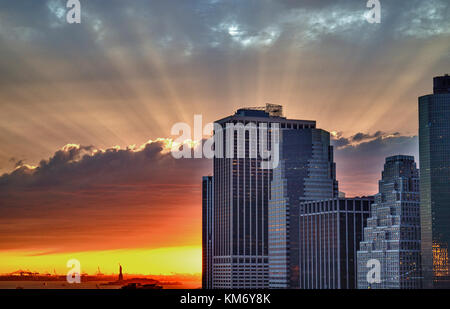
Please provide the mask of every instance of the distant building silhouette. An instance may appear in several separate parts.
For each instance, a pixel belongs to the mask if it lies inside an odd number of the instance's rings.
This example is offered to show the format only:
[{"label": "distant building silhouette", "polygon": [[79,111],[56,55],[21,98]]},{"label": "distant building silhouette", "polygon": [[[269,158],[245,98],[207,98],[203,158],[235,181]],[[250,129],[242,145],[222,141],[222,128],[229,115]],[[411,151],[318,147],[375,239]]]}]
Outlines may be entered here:
[{"label": "distant building silhouette", "polygon": [[[379,192],[375,197],[375,202],[372,206],[371,215],[364,230],[364,238],[361,242],[358,254],[358,288],[363,289],[371,288],[382,289],[416,289],[421,288],[420,253],[420,206],[419,183],[419,172],[414,161],[414,157],[398,155],[386,158],[382,178],[379,182]],[[373,259],[379,260],[381,268],[381,283],[369,283],[366,276],[370,270],[367,266],[367,262]]]},{"label": "distant building silhouette", "polygon": [[118,281],[123,281],[122,267],[119,263],[119,272]]},{"label": "distant building silhouette", "polygon": [[422,269],[424,277],[424,288],[450,288],[450,274],[448,254],[448,249],[450,242],[450,115],[450,75],[434,77],[433,94],[419,97],[419,133],[420,173],[421,219],[422,243]]},{"label": "distant building silhouette", "polygon": [[204,176],[202,179],[202,289],[211,289],[213,286],[213,263],[212,265],[213,257],[213,214],[214,192],[214,182],[212,176]]}]

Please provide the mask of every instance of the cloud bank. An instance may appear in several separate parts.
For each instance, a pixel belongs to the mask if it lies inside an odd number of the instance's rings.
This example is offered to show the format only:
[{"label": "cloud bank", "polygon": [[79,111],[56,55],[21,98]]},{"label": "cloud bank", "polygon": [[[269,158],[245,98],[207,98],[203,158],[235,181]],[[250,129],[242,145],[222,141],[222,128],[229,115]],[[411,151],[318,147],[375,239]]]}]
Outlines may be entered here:
[{"label": "cloud bank", "polygon": [[20,165],[15,170],[0,177],[0,250],[23,249],[55,252],[75,250],[109,249],[135,247],[155,248],[165,246],[195,245],[199,242],[201,191],[200,184],[202,175],[207,175],[211,164],[207,159],[183,159],[175,160],[168,151],[171,140],[160,139],[156,141],[150,141],[139,147],[131,146],[125,149],[114,147],[103,150],[96,149],[92,146],[66,145],[47,160],[43,160],[36,166]]},{"label": "cloud bank", "polygon": [[[0,250],[31,250],[45,253],[140,247],[156,248],[162,246],[196,245],[200,242],[201,216],[201,176],[211,174],[211,160],[201,159],[174,159],[169,151],[171,144],[171,139],[158,139],[139,146],[113,147],[102,150],[91,146],[69,144],[56,151],[49,159],[42,160],[35,166],[17,161],[15,170],[0,177]],[[360,133],[344,139],[350,142],[336,149],[335,154],[340,190],[355,195],[375,194],[385,157],[397,154],[412,154],[417,156],[417,138],[376,132],[372,134]],[[335,142],[339,143],[344,137],[335,134]]]}]

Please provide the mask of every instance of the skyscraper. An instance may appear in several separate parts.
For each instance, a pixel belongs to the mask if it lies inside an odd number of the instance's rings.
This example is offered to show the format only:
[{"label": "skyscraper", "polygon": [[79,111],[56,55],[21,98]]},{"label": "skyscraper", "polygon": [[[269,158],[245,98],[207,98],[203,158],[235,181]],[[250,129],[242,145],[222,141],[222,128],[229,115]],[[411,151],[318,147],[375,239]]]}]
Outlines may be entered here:
[{"label": "skyscraper", "polygon": [[299,206],[299,222],[296,231],[299,238],[298,245],[299,259],[298,265],[299,281],[298,285],[302,289],[355,289],[357,285],[357,264],[356,259],[359,243],[362,239],[365,220],[369,217],[371,204],[373,203],[373,197],[364,197],[362,198],[335,198],[316,201],[302,202]]},{"label": "skyscraper", "polygon": [[[419,172],[412,156],[399,155],[386,158],[382,178],[379,182],[379,192],[375,197],[375,202],[372,206],[371,215],[367,220],[367,226],[364,230],[364,239],[360,244],[360,249],[358,253],[358,288],[363,289],[371,288],[384,289],[416,289],[421,287],[420,254],[420,208],[419,185]],[[370,269],[367,265],[370,260],[378,260],[380,267],[380,282],[369,282],[367,275]]]},{"label": "skyscraper", "polygon": [[324,130],[311,128],[302,130],[282,129],[280,133],[280,162],[273,172],[273,179],[271,185],[271,196],[269,202],[269,284],[270,288],[299,288],[299,236],[298,231],[299,227],[298,206],[301,201],[327,199],[338,196],[338,184],[336,180],[335,165],[333,161],[333,148],[330,144],[330,134]]},{"label": "skyscraper", "polygon": [[450,242],[450,75],[434,77],[434,90],[432,94],[419,97],[419,138],[420,168],[421,220],[422,242],[422,266],[424,278],[424,288],[431,288],[450,287],[449,272],[448,247]]},{"label": "skyscraper", "polygon": [[[259,156],[253,157],[248,149],[251,144],[259,150],[262,142],[267,139],[267,143],[271,147],[275,146],[271,142],[273,132],[269,131],[267,136],[262,136],[259,130],[254,138],[246,129],[241,132],[236,131],[232,132],[231,138],[225,138],[216,140],[217,132],[215,132],[215,149],[225,149],[232,145],[232,158],[226,156],[222,158],[216,155],[214,159],[214,203],[213,270],[213,288],[269,288],[269,264],[268,209],[271,183],[273,173],[272,169],[263,168],[261,164],[264,160]],[[248,108],[239,110],[233,115],[219,120],[215,123],[225,128],[227,124],[235,125],[239,124],[246,125],[252,124],[259,125],[263,124],[268,126],[275,123],[282,129],[302,130],[315,128],[315,121],[291,120],[282,117],[282,106],[269,105],[264,108]],[[239,150],[237,145],[245,145],[244,149]]]},{"label": "skyscraper", "polygon": [[212,176],[204,176],[202,179],[202,289],[212,289],[212,265],[213,243],[213,217],[214,187],[214,182]]}]

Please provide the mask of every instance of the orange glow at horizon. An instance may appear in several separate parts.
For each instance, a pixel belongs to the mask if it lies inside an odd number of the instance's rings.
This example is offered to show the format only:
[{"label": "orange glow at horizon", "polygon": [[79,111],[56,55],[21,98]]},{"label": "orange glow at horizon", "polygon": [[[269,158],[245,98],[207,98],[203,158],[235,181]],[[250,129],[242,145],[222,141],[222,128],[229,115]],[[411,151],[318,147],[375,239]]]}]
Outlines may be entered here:
[{"label": "orange glow at horizon", "polygon": [[5,274],[19,270],[25,270],[36,271],[42,274],[48,273],[53,274],[54,270],[61,275],[66,274],[69,269],[66,266],[67,261],[71,259],[76,259],[80,261],[81,265],[81,272],[92,275],[97,273],[99,267],[102,273],[106,275],[114,274],[118,274],[118,264],[120,263],[123,267],[124,274],[155,275],[186,274],[197,274],[201,273],[201,247],[197,246],[185,246],[183,247],[172,247],[153,249],[148,249],[142,248],[114,250],[77,252],[52,254],[44,254],[40,255],[39,252],[13,251],[0,251],[0,273]]}]

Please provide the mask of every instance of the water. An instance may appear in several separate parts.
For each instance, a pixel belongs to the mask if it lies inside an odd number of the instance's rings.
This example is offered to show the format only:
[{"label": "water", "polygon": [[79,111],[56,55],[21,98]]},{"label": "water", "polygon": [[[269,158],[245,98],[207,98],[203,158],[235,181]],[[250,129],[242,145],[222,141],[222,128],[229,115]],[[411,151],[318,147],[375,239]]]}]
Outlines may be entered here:
[{"label": "water", "polygon": [[15,289],[19,287],[26,289],[117,289],[121,288],[121,285],[113,285],[101,286],[102,283],[107,283],[107,281],[94,281],[82,282],[79,284],[70,284],[64,281],[0,281],[0,289]]},{"label": "water", "polygon": [[[94,281],[82,282],[79,284],[70,284],[64,281],[0,281],[0,289],[15,289],[19,287],[26,289],[120,289],[123,285],[100,285],[103,283],[107,283],[110,281]],[[197,282],[186,282],[180,285],[163,285],[163,289],[196,289],[202,286]]]}]

